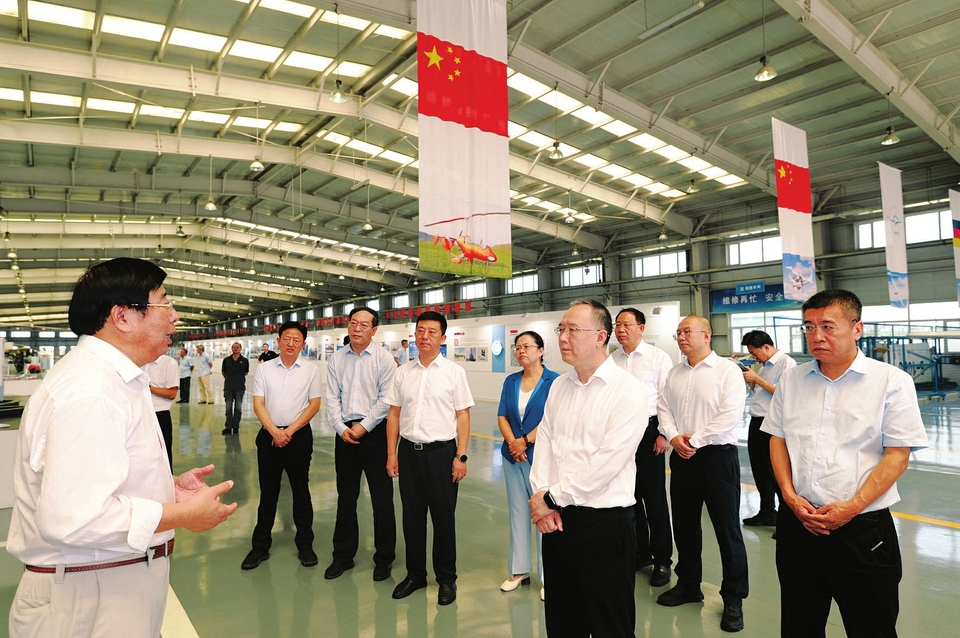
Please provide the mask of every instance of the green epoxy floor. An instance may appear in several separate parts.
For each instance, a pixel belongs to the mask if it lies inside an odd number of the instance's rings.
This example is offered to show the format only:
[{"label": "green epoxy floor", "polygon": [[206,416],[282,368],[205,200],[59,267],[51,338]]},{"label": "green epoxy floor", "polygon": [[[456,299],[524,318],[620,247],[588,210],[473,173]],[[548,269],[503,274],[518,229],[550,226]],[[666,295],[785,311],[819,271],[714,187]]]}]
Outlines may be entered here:
[{"label": "green epoxy floor", "polygon": [[[469,474],[461,485],[457,516],[458,540],[458,599],[452,606],[438,607],[436,583],[400,602],[391,598],[392,588],[404,577],[402,534],[399,529],[400,498],[396,490],[398,521],[398,557],[391,580],[372,582],[372,521],[365,489],[360,504],[361,545],[356,567],[334,581],[323,580],[323,571],[329,562],[337,498],[333,462],[333,432],[326,424],[325,410],[314,420],[315,452],[311,470],[318,568],[300,567],[294,545],[289,488],[282,492],[271,558],[253,571],[241,571],[239,565],[249,548],[258,499],[255,437],[258,427],[248,392],[239,436],[222,436],[224,405],[217,392],[217,405],[173,405],[175,472],[210,463],[217,465],[213,480],[232,478],[237,482],[230,495],[241,505],[233,517],[216,529],[201,535],[179,530],[170,583],[196,632],[165,632],[165,638],[234,636],[441,637],[545,637],[538,582],[505,595],[498,588],[504,579],[508,531],[495,403],[480,402],[472,411],[473,434],[469,447]],[[960,467],[960,442],[953,429],[955,417],[960,428],[960,398],[948,401],[920,403],[932,447],[915,455],[900,485],[902,501],[895,508],[904,561],[899,634],[905,638],[956,635],[960,620],[960,513],[956,497]],[[655,597],[666,588],[651,589],[646,581],[648,569],[637,574],[637,636],[713,637],[727,635],[720,631],[719,558],[709,521],[704,517],[704,603],[671,608],[656,606]],[[757,637],[777,636],[779,627],[778,592],[771,528],[744,528],[750,571],[751,596],[744,603],[746,629],[738,635]],[[22,570],[19,563],[6,552],[0,552],[0,608],[7,612]],[[754,514],[758,506],[745,445],[746,427],[740,429],[744,489],[741,509],[744,517]],[[831,638],[845,635],[835,607],[827,633]],[[10,509],[0,511],[0,541],[6,540]],[[8,636],[5,620],[0,627],[0,637]],[[829,565],[812,565],[811,569],[829,569]]]}]

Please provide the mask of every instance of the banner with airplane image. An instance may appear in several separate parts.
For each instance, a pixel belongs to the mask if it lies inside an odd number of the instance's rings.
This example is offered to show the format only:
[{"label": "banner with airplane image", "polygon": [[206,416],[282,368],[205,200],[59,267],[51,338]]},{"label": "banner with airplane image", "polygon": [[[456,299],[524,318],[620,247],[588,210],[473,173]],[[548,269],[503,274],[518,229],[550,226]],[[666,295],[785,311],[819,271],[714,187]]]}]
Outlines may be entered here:
[{"label": "banner with airplane image", "polygon": [[885,249],[889,297],[891,305],[898,308],[906,308],[909,304],[909,294],[906,249],[905,225],[902,196],[901,171],[878,162],[879,167],[880,183],[886,242]]}]

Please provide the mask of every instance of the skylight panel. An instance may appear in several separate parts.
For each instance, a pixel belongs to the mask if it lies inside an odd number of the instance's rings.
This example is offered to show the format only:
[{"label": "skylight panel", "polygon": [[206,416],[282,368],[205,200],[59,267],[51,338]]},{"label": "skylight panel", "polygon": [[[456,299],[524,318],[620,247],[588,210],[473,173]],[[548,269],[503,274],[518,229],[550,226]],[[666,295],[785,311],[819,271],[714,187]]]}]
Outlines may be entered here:
[{"label": "skylight panel", "polygon": [[548,92],[550,88],[521,73],[517,72],[507,78],[507,82],[508,86],[525,94],[533,98],[536,98]]},{"label": "skylight panel", "polygon": [[601,125],[611,120],[611,117],[589,106],[583,106],[570,114],[593,125]]},{"label": "skylight panel", "polygon": [[279,47],[270,46],[243,40],[237,40],[231,48],[230,55],[243,58],[271,63],[273,63],[283,50]]},{"label": "skylight panel", "polygon": [[193,111],[189,113],[187,120],[218,124],[223,125],[229,120],[229,116],[225,113],[219,113],[199,111]]},{"label": "skylight panel", "polygon": [[644,189],[654,194],[662,192],[670,188],[666,185],[659,182],[654,182],[643,187]]},{"label": "skylight panel", "polygon": [[600,168],[598,170],[614,178],[622,178],[631,173],[630,170],[622,166],[614,164],[610,164]]},{"label": "skylight panel", "polygon": [[274,129],[275,131],[286,132],[299,132],[304,127],[301,124],[292,122],[281,121]]},{"label": "skylight panel", "polygon": [[712,167],[698,171],[703,175],[709,179],[715,179],[729,173],[718,167],[712,166]]},{"label": "skylight panel", "polygon": [[520,197],[522,194],[515,190],[514,189],[510,189],[510,198],[512,199]]},{"label": "skylight panel", "polygon": [[559,209],[560,205],[547,201],[541,201],[535,204],[535,205],[548,211],[553,212]]},{"label": "skylight panel", "polygon": [[566,215],[571,215],[576,214],[577,211],[571,208],[567,207],[564,207],[559,209],[555,212]]},{"label": "skylight panel", "polygon": [[320,72],[324,71],[327,67],[332,62],[332,58],[297,51],[293,51],[286,59],[283,65]]},{"label": "skylight panel", "polygon": [[384,150],[379,156],[379,158],[388,160],[402,165],[406,165],[412,162],[415,158],[390,150]]},{"label": "skylight panel", "polygon": [[339,64],[334,70],[333,72],[346,77],[359,77],[367,73],[372,68],[368,65],[345,61]]},{"label": "skylight panel", "polygon": [[18,4],[17,0],[0,0],[0,15],[4,15],[12,17],[18,17]]},{"label": "skylight panel", "polygon": [[530,130],[516,138],[517,139],[525,142],[539,148],[545,147],[553,144],[553,139],[534,130]]},{"label": "skylight panel", "polygon": [[31,20],[88,30],[92,30],[95,17],[95,13],[64,6],[35,1],[28,2],[29,19]]},{"label": "skylight panel", "polygon": [[538,97],[539,100],[564,112],[575,110],[582,106],[581,102],[556,90],[552,90],[545,94]]},{"label": "skylight panel", "polygon": [[663,141],[653,136],[646,133],[640,135],[629,139],[628,141],[645,149],[646,150],[650,150],[666,145]]},{"label": "skylight panel", "polygon": [[624,180],[622,181],[629,182],[635,186],[643,187],[653,181],[653,180],[638,173],[634,173],[633,175],[628,175],[622,179]]},{"label": "skylight panel", "polygon": [[401,78],[395,81],[397,74],[391,74],[381,83],[391,89],[408,96],[413,96],[418,94],[418,83],[407,78]]},{"label": "skylight panel", "polygon": [[359,246],[358,245],[346,242],[342,242],[340,246],[349,250],[353,250],[359,248]]},{"label": "skylight panel", "polygon": [[561,142],[559,145],[559,149],[564,156],[565,157],[569,157],[576,154],[580,152],[581,149],[577,148],[565,143]]},{"label": "skylight panel", "polygon": [[350,139],[349,137],[335,132],[329,132],[322,138],[328,141],[332,142],[338,145],[342,145],[347,143]]},{"label": "skylight panel", "polygon": [[5,100],[21,102],[23,101],[23,94],[22,90],[18,89],[0,88],[0,100]]},{"label": "skylight panel", "polygon": [[340,26],[358,30],[361,31],[369,25],[369,21],[343,14],[338,14],[331,11],[326,11],[321,18],[322,21],[334,24],[338,24],[338,17]]},{"label": "skylight panel", "polygon": [[129,114],[133,113],[135,107],[135,103],[113,100],[109,100],[94,98],[88,98],[87,105],[87,109],[100,110],[121,113]]},{"label": "skylight panel", "polygon": [[346,143],[347,147],[375,156],[382,152],[383,148],[357,139],[353,139]]},{"label": "skylight panel", "polygon": [[61,94],[33,91],[31,94],[31,100],[34,102],[51,105],[79,108],[81,103],[80,97],[65,95]]},{"label": "skylight panel", "polygon": [[601,129],[606,131],[617,137],[622,137],[636,131],[636,128],[619,120],[615,120],[601,126]]},{"label": "skylight panel", "polygon": [[575,219],[580,221],[587,222],[595,220],[596,218],[595,216],[585,213],[577,213],[573,215]]},{"label": "skylight panel", "polygon": [[254,117],[242,116],[238,116],[234,122],[234,126],[239,127],[257,129],[265,129],[273,120],[262,118],[258,119]]},{"label": "skylight panel", "polygon": [[171,108],[146,104],[142,104],[140,111],[141,116],[152,116],[173,119],[179,119],[183,114],[183,109]]},{"label": "skylight panel", "polygon": [[160,42],[165,28],[163,24],[154,23],[111,15],[104,15],[102,25],[102,32],[154,42]]},{"label": "skylight panel", "polygon": [[730,186],[740,184],[745,182],[745,180],[735,175],[731,174],[726,175],[715,178],[717,182]]},{"label": "skylight panel", "polygon": [[672,145],[667,145],[660,148],[654,149],[653,152],[669,160],[674,161],[688,157],[690,154]]},{"label": "skylight panel", "polygon": [[521,201],[528,205],[535,205],[540,203],[540,199],[533,196],[525,196]]},{"label": "skylight panel", "polygon": [[692,156],[678,160],[677,163],[693,171],[701,171],[711,167],[712,165],[700,158]]},{"label": "skylight panel", "polygon": [[405,30],[381,24],[374,32],[375,34],[395,39],[404,39],[410,35],[410,32]]},{"label": "skylight panel", "polygon": [[226,41],[225,37],[179,28],[175,28],[171,35],[170,44],[195,49],[218,53],[221,51]]},{"label": "skylight panel", "polygon": [[679,197],[685,195],[685,193],[679,190],[675,189],[670,189],[659,193],[661,196],[673,198]]},{"label": "skylight panel", "polygon": [[417,160],[412,163],[408,165],[408,166],[412,168],[419,169],[419,160]]},{"label": "skylight panel", "polygon": [[[306,18],[312,15],[314,8],[303,4],[286,0],[261,0],[259,7],[267,8],[281,12]],[[238,0],[246,5],[250,0]]]},{"label": "skylight panel", "polygon": [[514,122],[508,120],[508,138],[513,138],[518,136],[527,130],[526,128]]},{"label": "skylight panel", "polygon": [[586,154],[572,159],[573,162],[580,164],[589,168],[595,169],[605,165],[609,162],[597,156],[590,154]]}]

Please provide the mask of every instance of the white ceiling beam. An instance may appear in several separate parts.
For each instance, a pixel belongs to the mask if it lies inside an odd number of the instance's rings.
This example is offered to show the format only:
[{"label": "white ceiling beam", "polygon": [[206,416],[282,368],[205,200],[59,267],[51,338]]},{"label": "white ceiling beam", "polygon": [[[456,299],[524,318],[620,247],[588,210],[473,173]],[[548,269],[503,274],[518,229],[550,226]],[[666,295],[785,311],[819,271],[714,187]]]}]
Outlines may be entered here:
[{"label": "white ceiling beam", "polygon": [[889,95],[890,102],[930,137],[933,141],[960,164],[960,151],[955,140],[955,127],[943,113],[871,42],[865,42],[866,37],[837,10],[828,0],[774,0],[783,9],[882,95]]}]

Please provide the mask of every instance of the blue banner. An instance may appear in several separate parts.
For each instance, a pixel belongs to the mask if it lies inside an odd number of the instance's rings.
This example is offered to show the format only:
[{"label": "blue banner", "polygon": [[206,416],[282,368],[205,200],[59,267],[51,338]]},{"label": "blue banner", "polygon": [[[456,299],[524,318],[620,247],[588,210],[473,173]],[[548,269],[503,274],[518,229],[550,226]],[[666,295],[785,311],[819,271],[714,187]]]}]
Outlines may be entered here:
[{"label": "blue banner", "polygon": [[802,302],[785,298],[784,289],[782,284],[767,285],[764,292],[738,294],[737,289],[727,289],[715,290],[711,292],[711,313],[735,313],[762,312],[778,310],[799,310],[802,306]]},{"label": "blue banner", "polygon": [[761,281],[746,282],[736,285],[735,291],[737,295],[747,295],[755,293],[761,293],[765,292],[765,282],[761,280]]}]

